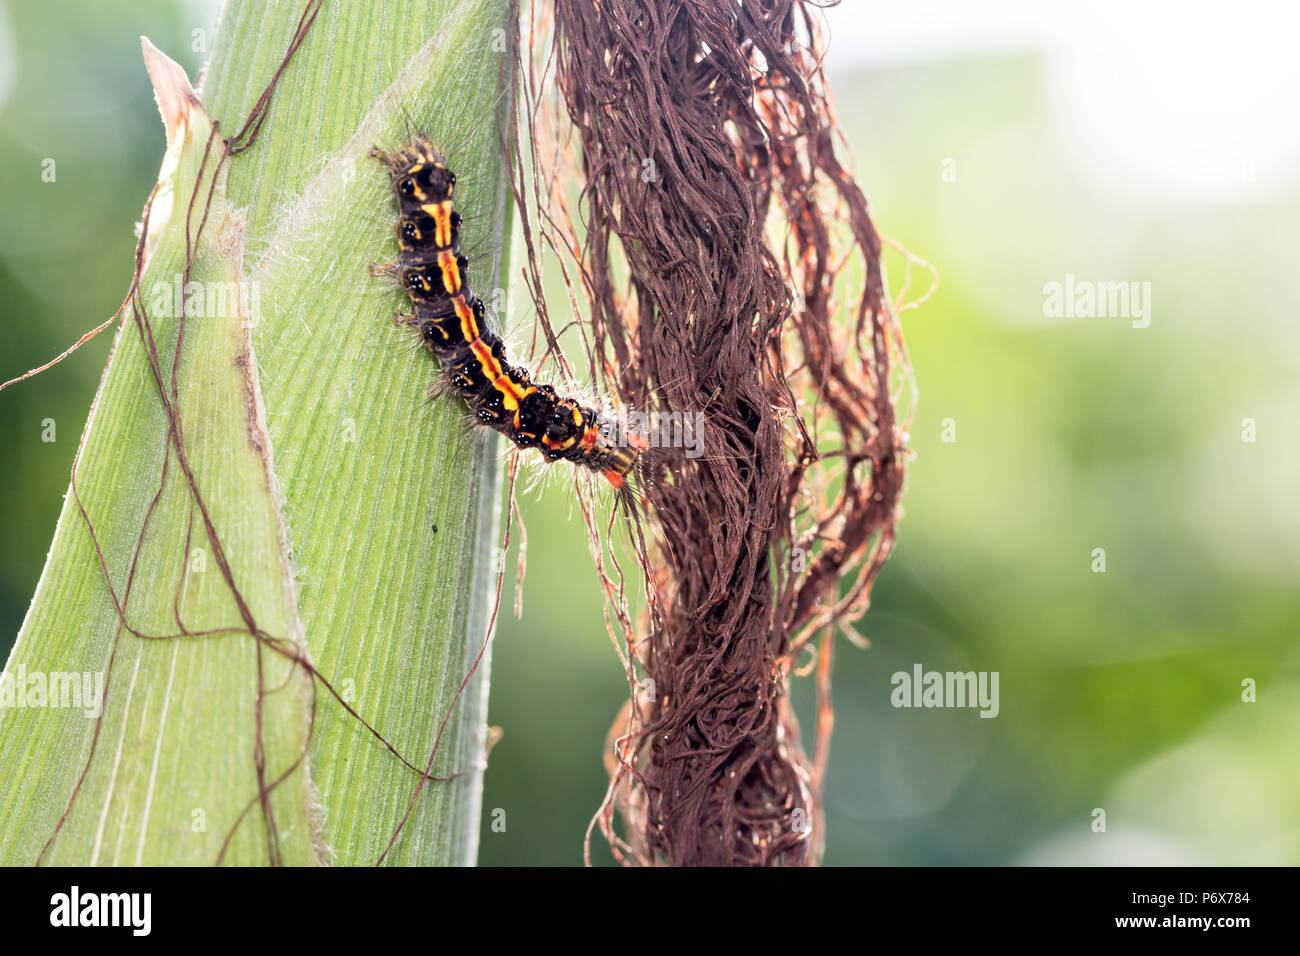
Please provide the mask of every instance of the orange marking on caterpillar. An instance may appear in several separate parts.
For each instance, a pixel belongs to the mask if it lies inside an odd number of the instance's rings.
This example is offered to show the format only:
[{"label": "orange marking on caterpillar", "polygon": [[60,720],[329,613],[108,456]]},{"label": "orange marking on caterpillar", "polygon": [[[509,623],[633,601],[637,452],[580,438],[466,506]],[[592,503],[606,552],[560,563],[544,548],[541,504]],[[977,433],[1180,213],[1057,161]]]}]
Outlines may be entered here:
[{"label": "orange marking on caterpillar", "polygon": [[460,321],[462,336],[466,342],[472,342],[480,338],[475,315],[473,310],[463,296],[455,296],[453,300],[453,306],[456,314]]},{"label": "orange marking on caterpillar", "polygon": [[451,294],[458,294],[461,290],[461,282],[456,253],[450,249],[440,253],[437,261],[442,274],[444,288]]},{"label": "orange marking on caterpillar", "polygon": [[435,223],[435,242],[440,246],[451,246],[451,223],[452,203],[449,199],[440,203],[426,205],[421,208],[432,217]]}]

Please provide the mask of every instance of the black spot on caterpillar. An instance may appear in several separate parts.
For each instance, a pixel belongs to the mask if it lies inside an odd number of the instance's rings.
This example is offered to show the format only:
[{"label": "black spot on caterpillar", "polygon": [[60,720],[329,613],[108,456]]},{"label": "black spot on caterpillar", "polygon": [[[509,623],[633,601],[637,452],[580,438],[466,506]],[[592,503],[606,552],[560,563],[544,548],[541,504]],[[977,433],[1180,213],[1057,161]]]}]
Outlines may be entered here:
[{"label": "black spot on caterpillar", "polygon": [[460,216],[452,200],[456,179],[439,150],[421,134],[412,143],[392,154],[373,147],[369,154],[387,165],[400,216],[395,228],[400,254],[395,262],[371,268],[374,273],[396,276],[414,305],[414,315],[398,314],[399,321],[417,328],[454,388],[475,416],[476,421],[506,436],[520,448],[537,448],[548,461],[568,460],[602,474],[616,489],[623,489],[626,476],[635,469],[644,447],[614,445],[604,432],[599,414],[575,399],[560,396],[552,386],[533,382],[527,370],[508,363],[501,339],[483,324],[485,308],[468,283],[468,260],[459,249]]}]

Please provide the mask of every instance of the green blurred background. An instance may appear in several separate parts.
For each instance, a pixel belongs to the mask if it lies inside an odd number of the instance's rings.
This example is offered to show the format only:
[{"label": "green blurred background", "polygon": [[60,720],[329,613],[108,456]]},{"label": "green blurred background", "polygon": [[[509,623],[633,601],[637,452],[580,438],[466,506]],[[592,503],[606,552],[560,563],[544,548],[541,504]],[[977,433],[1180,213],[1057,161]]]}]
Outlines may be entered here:
[{"label": "green blurred background", "polygon": [[[1278,30],[1245,9],[1229,24],[1192,4],[1174,24],[1108,4],[1046,17],[1031,4],[1010,2],[969,10],[954,1],[890,10],[860,3],[831,12],[831,77],[844,127],[881,231],[939,267],[940,292],[903,318],[920,389],[901,537],[862,626],[872,650],[840,646],[835,673],[837,720],[827,792],[829,864],[1177,863],[1300,863],[1300,654],[1295,640],[1300,619],[1300,428],[1300,339],[1291,328],[1299,299],[1296,75]],[[141,33],[195,74],[212,40],[213,3],[0,4],[0,169],[6,201],[0,228],[0,296],[4,317],[3,379],[49,359],[118,307],[131,274],[132,230],[160,164],[164,139],[138,53]],[[602,622],[599,588],[562,482],[523,500],[530,544],[523,619],[504,616],[494,642],[490,722],[504,728],[486,776],[482,864],[578,864],[584,829],[604,794],[603,740],[627,691]],[[107,333],[61,366],[0,395],[0,650],[7,655],[41,571],[83,423],[111,342]],[[889,676],[918,662],[927,669],[999,671],[1001,712],[893,709]],[[1082,280],[1150,282],[1151,326],[1135,329],[1126,318],[1045,318],[1043,285],[1070,274]],[[807,727],[811,688],[802,681],[794,691]],[[1106,833],[1092,832],[1094,807],[1107,811]],[[1257,702],[1242,702],[1243,679],[1257,682]],[[46,157],[55,159],[56,185],[41,180]],[[507,812],[505,833],[489,827],[495,808]],[[1094,548],[1106,549],[1106,573],[1094,573]],[[45,419],[55,420],[56,441],[42,441]],[[901,259],[892,256],[891,283],[901,284]]]}]

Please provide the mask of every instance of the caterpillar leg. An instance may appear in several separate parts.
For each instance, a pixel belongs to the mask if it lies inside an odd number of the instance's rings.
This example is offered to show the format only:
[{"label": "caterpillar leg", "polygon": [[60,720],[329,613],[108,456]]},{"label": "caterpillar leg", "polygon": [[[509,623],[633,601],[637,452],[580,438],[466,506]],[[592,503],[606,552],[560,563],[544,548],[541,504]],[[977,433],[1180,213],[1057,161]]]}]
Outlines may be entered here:
[{"label": "caterpillar leg", "polygon": [[378,263],[372,262],[368,264],[369,272],[372,277],[393,277],[397,276],[400,264],[400,260],[386,263]]},{"label": "caterpillar leg", "polygon": [[387,164],[392,165],[393,155],[373,145],[368,152],[368,157],[377,159]]},{"label": "caterpillar leg", "polygon": [[408,326],[412,327],[417,326],[418,322],[417,316],[413,314],[404,312],[400,309],[394,310],[393,318],[394,324],[400,326]]}]

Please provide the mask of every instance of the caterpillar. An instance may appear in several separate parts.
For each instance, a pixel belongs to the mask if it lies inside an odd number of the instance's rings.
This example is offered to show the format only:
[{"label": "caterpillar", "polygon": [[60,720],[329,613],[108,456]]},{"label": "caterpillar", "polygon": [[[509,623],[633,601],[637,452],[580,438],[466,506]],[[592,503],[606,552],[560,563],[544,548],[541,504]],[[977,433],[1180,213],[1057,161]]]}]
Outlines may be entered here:
[{"label": "caterpillar", "polygon": [[537,448],[548,461],[568,460],[603,475],[615,489],[625,490],[625,479],[636,467],[643,447],[614,445],[599,413],[576,399],[561,396],[552,386],[533,382],[527,370],[508,363],[501,338],[484,325],[485,307],[469,286],[467,257],[460,252],[459,235],[462,219],[452,200],[456,179],[438,148],[421,133],[411,144],[391,153],[372,146],[369,155],[387,165],[400,216],[395,228],[400,253],[397,261],[371,267],[372,274],[396,276],[414,305],[414,314],[396,313],[396,322],[418,329],[424,343],[438,361],[450,384],[480,423],[508,437],[519,449]]}]

